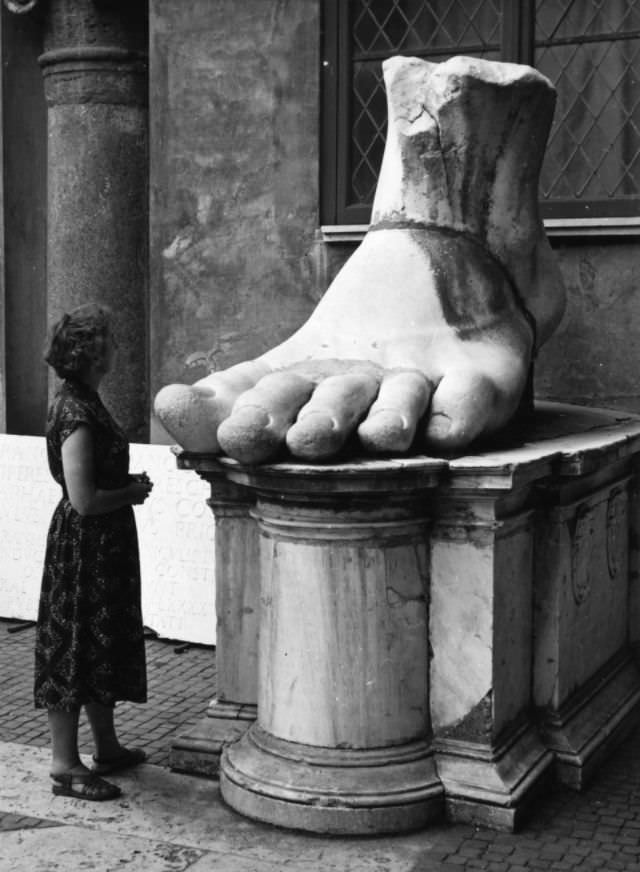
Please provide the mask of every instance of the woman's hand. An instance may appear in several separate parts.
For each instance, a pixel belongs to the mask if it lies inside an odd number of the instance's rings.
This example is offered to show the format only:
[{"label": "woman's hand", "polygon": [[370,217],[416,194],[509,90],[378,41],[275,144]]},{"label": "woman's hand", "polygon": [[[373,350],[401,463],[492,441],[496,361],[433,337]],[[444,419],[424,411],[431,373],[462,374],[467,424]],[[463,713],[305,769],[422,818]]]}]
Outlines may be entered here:
[{"label": "woman's hand", "polygon": [[134,505],[143,504],[153,489],[153,484],[145,471],[141,473],[131,475],[131,481],[128,487],[131,497],[131,503]]},{"label": "woman's hand", "polygon": [[94,444],[90,429],[83,424],[72,432],[63,443],[61,451],[64,477],[70,502],[79,515],[84,516],[105,514],[129,505],[143,504],[152,489],[153,484],[145,473],[130,477],[130,481],[125,487],[109,490],[96,488],[94,469]]}]

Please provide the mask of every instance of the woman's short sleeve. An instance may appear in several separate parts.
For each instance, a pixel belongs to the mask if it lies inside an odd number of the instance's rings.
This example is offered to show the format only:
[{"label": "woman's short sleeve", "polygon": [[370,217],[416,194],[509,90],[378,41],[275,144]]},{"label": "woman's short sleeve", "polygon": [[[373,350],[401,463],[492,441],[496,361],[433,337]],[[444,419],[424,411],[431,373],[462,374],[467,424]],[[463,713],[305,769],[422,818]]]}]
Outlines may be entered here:
[{"label": "woman's short sleeve", "polygon": [[94,422],[93,417],[89,409],[84,404],[74,397],[67,396],[59,407],[55,427],[57,431],[58,439],[58,443],[61,447],[64,442],[79,426],[84,425],[91,427]]}]

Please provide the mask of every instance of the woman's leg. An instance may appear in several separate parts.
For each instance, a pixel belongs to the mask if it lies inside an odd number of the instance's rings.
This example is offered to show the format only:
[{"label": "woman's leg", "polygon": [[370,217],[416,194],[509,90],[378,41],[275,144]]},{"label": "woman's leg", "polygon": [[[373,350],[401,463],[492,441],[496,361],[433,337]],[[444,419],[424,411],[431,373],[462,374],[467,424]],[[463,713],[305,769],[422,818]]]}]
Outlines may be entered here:
[{"label": "woman's leg", "polygon": [[80,774],[87,771],[79,756],[78,747],[78,732],[79,710],[73,711],[66,711],[48,710],[48,719],[51,738],[52,752],[51,774],[71,773]]},{"label": "woman's leg", "polygon": [[122,746],[118,739],[114,723],[114,707],[94,703],[85,705],[85,707],[94,738],[95,749],[93,771],[103,775],[137,766],[147,760],[146,752],[140,748],[129,749]]},{"label": "woman's leg", "polygon": [[99,760],[107,760],[118,756],[123,749],[117,737],[114,721],[114,714],[115,710],[113,706],[108,706],[97,703],[85,704],[85,708],[93,736],[95,748],[95,758]]},{"label": "woman's leg", "polygon": [[58,711],[48,710],[49,724],[52,743],[52,754],[51,775],[54,781],[53,791],[55,795],[71,796],[96,801],[114,799],[121,795],[120,788],[98,777],[82,763],[78,749],[78,733],[79,711]]}]

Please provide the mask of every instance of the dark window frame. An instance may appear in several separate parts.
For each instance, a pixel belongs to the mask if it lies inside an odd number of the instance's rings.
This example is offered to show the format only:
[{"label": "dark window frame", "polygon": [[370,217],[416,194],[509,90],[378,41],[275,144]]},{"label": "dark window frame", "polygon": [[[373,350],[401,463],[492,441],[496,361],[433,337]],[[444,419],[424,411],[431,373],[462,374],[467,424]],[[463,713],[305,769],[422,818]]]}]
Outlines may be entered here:
[{"label": "dark window frame", "polygon": [[[349,17],[351,3],[347,0],[322,0],[323,26],[323,83],[321,105],[322,116],[321,205],[322,223],[326,225],[367,225],[370,218],[371,205],[347,204],[347,193],[349,189],[351,121],[351,37]],[[535,18],[536,0],[503,0],[499,53],[502,61],[534,65],[536,45],[535,38]],[[640,216],[640,198],[622,200],[613,198],[609,201],[597,200],[555,199],[549,202],[541,202],[542,217],[559,220],[629,218]],[[437,59],[436,53],[411,51],[404,53]]]}]

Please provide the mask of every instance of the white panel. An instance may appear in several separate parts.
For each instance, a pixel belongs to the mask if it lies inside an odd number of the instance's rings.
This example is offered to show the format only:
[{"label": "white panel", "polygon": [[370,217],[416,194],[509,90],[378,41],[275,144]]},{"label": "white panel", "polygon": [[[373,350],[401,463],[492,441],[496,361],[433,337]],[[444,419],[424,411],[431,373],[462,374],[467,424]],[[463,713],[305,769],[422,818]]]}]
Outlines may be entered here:
[{"label": "white panel", "polygon": [[[204,644],[215,644],[215,610],[214,523],[212,514],[205,501],[209,495],[209,486],[194,473],[177,469],[174,457],[167,446],[133,444],[131,448],[131,471],[148,471],[155,485],[151,496],[144,505],[135,508],[141,554],[143,612],[145,624],[163,637]],[[60,489],[51,479],[47,464],[44,438],[0,434],[0,617],[32,620],[36,617],[40,583],[47,531],[52,512],[60,496]]]}]

